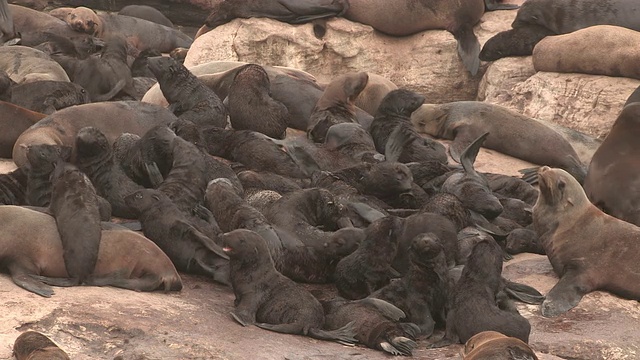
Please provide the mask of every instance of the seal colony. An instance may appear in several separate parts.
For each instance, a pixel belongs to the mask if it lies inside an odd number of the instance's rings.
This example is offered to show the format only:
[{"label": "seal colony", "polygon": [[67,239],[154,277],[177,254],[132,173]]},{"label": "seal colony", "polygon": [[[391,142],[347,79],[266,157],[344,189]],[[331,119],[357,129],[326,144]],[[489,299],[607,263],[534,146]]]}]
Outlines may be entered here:
[{"label": "seal colony", "polygon": [[[46,14],[0,4],[0,31],[11,38],[11,28],[26,30],[20,39],[43,50],[38,55],[60,65],[75,84],[63,88],[37,78],[55,75],[54,67],[30,71],[21,56],[8,56],[7,75],[0,73],[0,99],[41,106],[46,115],[4,102],[2,112],[17,119],[0,137],[5,153],[11,153],[18,169],[0,177],[0,260],[16,285],[44,297],[54,296],[54,286],[112,286],[139,291],[180,291],[183,285],[179,272],[199,275],[217,285],[211,289],[236,296],[234,301],[215,309],[229,314],[227,321],[290,335],[301,335],[351,345],[356,343],[393,355],[411,356],[417,349],[466,343],[463,358],[482,359],[487,357],[537,359],[527,343],[536,330],[517,310],[514,300],[540,305],[541,316],[562,316],[591,291],[602,290],[627,298],[640,300],[636,264],[638,227],[601,212],[632,221],[634,196],[616,200],[620,183],[633,185],[633,122],[640,117],[637,94],[631,96],[603,145],[594,152],[576,135],[494,105],[468,101],[430,106],[426,97],[366,71],[346,71],[324,86],[302,70],[250,63],[220,62],[189,68],[181,63],[182,48],[168,56],[159,54],[191,43],[158,9],[129,7],[119,15],[98,13],[88,8],[61,8]],[[472,29],[486,10],[515,8],[497,1],[402,1],[377,7],[359,0],[269,1],[221,1],[200,30],[202,36],[215,36],[216,27],[237,17],[270,17],[297,23],[311,21],[321,28],[325,18],[341,15],[371,24],[378,30],[398,37],[433,28],[444,28],[455,36],[463,63],[472,74],[479,69],[479,45]],[[545,297],[533,288],[503,278],[503,263],[524,249],[547,255],[559,281]],[[524,179],[481,172],[475,164],[482,146],[527,160],[543,167],[527,170]],[[26,332],[14,342],[15,357],[35,359],[35,352],[63,359],[69,356],[41,333]],[[158,104],[142,104],[139,84],[159,84],[145,95]],[[29,88],[61,90],[52,101]],[[438,141],[418,135],[418,131],[451,141],[447,149]],[[150,78],[139,80],[130,70],[135,60],[138,73]],[[22,77],[23,85],[11,77],[10,70]],[[160,91],[169,104],[158,100]]]}]

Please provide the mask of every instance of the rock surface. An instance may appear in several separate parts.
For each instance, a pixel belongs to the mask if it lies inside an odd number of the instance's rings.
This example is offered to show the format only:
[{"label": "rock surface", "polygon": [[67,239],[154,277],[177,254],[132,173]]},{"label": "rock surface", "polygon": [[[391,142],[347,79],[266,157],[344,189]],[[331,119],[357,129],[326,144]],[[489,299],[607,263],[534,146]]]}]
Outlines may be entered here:
[{"label": "rock surface", "polygon": [[[405,37],[391,37],[375,31],[371,27],[339,18],[329,19],[326,24],[326,35],[321,39],[316,38],[311,24],[291,25],[268,19],[236,19],[196,39],[188,53],[184,64],[188,67],[212,61],[241,61],[293,67],[312,73],[321,82],[328,82],[335,77],[350,71],[369,71],[385,77],[400,87],[406,87],[425,95],[428,102],[435,103],[463,100],[474,100],[485,66],[474,78],[467,72],[458,57],[455,40],[451,34],[442,30],[432,30]],[[516,10],[487,12],[475,28],[475,32],[482,43],[495,34],[509,28]]]}]

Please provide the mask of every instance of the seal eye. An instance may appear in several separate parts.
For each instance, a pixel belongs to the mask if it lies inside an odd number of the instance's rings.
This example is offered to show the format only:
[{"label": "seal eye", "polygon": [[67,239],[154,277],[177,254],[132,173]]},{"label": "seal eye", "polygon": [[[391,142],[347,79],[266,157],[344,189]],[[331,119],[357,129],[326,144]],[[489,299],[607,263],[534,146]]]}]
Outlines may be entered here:
[{"label": "seal eye", "polygon": [[560,180],[557,185],[558,189],[562,191],[565,188],[566,184],[564,181]]}]

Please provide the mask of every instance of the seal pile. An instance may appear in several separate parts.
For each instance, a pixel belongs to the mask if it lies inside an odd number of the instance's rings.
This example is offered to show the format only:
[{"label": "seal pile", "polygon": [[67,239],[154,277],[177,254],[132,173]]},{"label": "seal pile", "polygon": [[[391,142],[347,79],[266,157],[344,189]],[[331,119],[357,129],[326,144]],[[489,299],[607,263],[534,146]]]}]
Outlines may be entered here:
[{"label": "seal pile", "polygon": [[[639,300],[636,275],[617,276],[615,269],[599,270],[575,262],[592,255],[608,232],[584,229],[584,236],[596,239],[577,244],[577,233],[567,236],[564,229],[602,220],[630,255],[618,257],[619,266],[635,266],[637,227],[611,217],[589,203],[587,196],[600,199],[598,206],[618,217],[635,220],[633,211],[620,205],[612,189],[601,187],[602,163],[612,160],[606,151],[628,140],[620,128],[638,118],[637,100],[631,99],[610,134],[622,140],[603,142],[588,170],[569,139],[552,128],[499,107],[472,102],[428,105],[424,96],[364,71],[338,75],[328,84],[319,84],[313,76],[297,69],[236,62],[211,63],[188,69],[181,61],[192,40],[154,8],[129,7],[117,15],[80,8],[58,8],[46,14],[0,2],[0,24],[12,20],[13,33],[0,26],[6,46],[0,47],[0,70],[0,104],[21,119],[19,133],[0,140],[19,168],[0,177],[0,215],[5,231],[0,237],[0,255],[16,285],[46,297],[54,295],[51,286],[106,285],[141,291],[180,291],[183,285],[178,272],[202,275],[236,295],[229,318],[244,326],[255,325],[266,330],[370,347],[390,354],[410,356],[424,339],[431,348],[465,342],[464,359],[503,358],[538,359],[527,343],[532,329],[527,319],[520,315],[513,301],[540,305],[543,316],[557,316],[577,305],[583,295],[598,288]],[[522,252],[546,253],[561,279],[546,298],[531,287],[502,277],[503,262]],[[266,13],[275,19],[296,23],[343,15],[353,20],[375,15],[363,11],[358,1],[331,1],[286,10],[295,14]],[[548,166],[525,170],[522,178],[478,171],[474,164],[482,146]],[[479,44],[468,28],[478,21],[445,27],[458,39],[460,54],[470,72],[477,72]],[[230,1],[222,1],[226,8],[212,14],[197,34],[201,36],[235,17],[262,17],[268,9],[229,7]],[[13,347],[18,359],[31,351],[63,352],[46,337],[25,332]],[[25,73],[21,59],[45,64],[37,73]],[[19,242],[14,235],[24,226],[36,240]],[[507,137],[527,126],[531,137],[518,141]],[[418,132],[451,140],[449,147]],[[408,29],[388,29],[380,31],[403,36]],[[532,153],[542,140],[546,150]],[[611,250],[606,257],[613,263],[617,255]],[[42,28],[22,26],[35,20]],[[312,292],[300,283],[317,285]],[[18,37],[23,45],[7,45]],[[38,342],[32,350],[22,342]],[[502,8],[489,1],[486,9]],[[418,25],[414,32],[430,28]]]}]

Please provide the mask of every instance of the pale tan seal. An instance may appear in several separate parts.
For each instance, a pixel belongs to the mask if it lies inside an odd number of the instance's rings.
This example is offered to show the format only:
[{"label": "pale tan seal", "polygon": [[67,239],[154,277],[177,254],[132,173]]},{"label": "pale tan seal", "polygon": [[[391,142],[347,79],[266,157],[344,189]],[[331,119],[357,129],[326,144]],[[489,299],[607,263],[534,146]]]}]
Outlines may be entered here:
[{"label": "pale tan seal", "polygon": [[579,73],[633,78],[640,79],[640,46],[640,32],[622,27],[607,25],[599,25],[578,30],[568,34],[544,37],[535,47],[533,51],[533,64],[536,71],[568,73]]},{"label": "pale tan seal", "polygon": [[[640,300],[640,263],[637,256],[640,252],[640,227],[618,219],[604,213],[591,203],[579,183],[570,175],[562,169],[552,169],[545,166],[538,171],[540,193],[533,210],[533,224],[553,268],[561,280],[550,290],[541,306],[541,315],[548,317],[560,315],[576,306],[585,294],[598,290],[603,290],[629,299]],[[625,192],[625,188],[621,187],[619,192]]]},{"label": "pale tan seal", "polygon": [[62,67],[45,53],[39,50],[24,46],[2,46],[0,49],[0,70],[4,70],[12,80],[18,83],[32,82],[40,80],[70,81],[68,76]]}]

